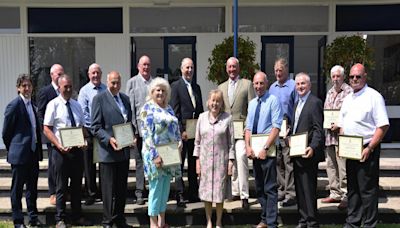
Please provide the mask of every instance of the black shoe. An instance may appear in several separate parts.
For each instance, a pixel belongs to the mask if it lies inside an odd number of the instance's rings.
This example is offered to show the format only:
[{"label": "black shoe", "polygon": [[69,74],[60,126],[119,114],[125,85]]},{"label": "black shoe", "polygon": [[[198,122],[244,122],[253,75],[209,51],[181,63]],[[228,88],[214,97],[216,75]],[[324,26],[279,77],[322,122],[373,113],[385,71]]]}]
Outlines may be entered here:
[{"label": "black shoe", "polygon": [[242,208],[245,210],[249,210],[250,206],[248,200],[249,199],[242,199]]},{"label": "black shoe", "polygon": [[90,196],[85,200],[85,203],[83,204],[88,205],[93,205],[95,202],[95,198]]},{"label": "black shoe", "polygon": [[145,204],[145,200],[142,198],[137,198],[136,200],[136,204],[139,205],[144,205]]},{"label": "black shoe", "polygon": [[287,199],[280,202],[280,204],[281,207],[287,207],[291,206],[296,205],[296,200],[294,199]]},{"label": "black shoe", "polygon": [[34,221],[30,221],[27,227],[31,228],[35,228],[42,227],[43,225],[40,220],[36,220]]},{"label": "black shoe", "polygon": [[183,207],[184,208],[186,207],[186,203],[184,198],[183,195],[178,195],[176,199],[177,203],[178,208],[179,207]]},{"label": "black shoe", "polygon": [[85,217],[81,217],[80,219],[74,221],[73,220],[71,224],[75,226],[92,226],[93,224],[93,222],[84,218]]}]

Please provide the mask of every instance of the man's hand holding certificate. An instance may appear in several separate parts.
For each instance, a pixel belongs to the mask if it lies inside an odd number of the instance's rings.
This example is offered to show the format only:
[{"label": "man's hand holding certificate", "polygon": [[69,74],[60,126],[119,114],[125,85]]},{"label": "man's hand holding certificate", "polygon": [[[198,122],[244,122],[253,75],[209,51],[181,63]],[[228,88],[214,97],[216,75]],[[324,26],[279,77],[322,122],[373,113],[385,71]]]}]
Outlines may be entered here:
[{"label": "man's hand holding certificate", "polygon": [[256,158],[264,159],[267,157],[276,157],[276,147],[274,143],[271,147],[270,147],[265,155],[265,156],[260,154],[262,153],[266,153],[263,151],[265,150],[264,147],[268,139],[269,135],[267,134],[259,134],[255,135],[251,135],[251,139],[250,143],[251,147],[250,149],[252,149],[253,153]]},{"label": "man's hand holding certificate", "polygon": [[125,123],[123,124],[113,125],[114,140],[109,139],[112,146],[113,146],[114,150],[120,150],[124,148],[129,146],[133,146],[135,144],[136,140],[133,133],[132,124],[130,123]]},{"label": "man's hand holding certificate", "polygon": [[86,146],[86,143],[84,138],[83,129],[82,127],[70,127],[68,128],[60,128],[59,130],[61,142],[62,147],[67,148],[78,147],[82,147]]},{"label": "man's hand holding certificate", "polygon": [[356,136],[340,135],[339,134],[338,152],[340,157],[342,157],[355,160],[360,160],[362,159],[363,145],[363,137]]},{"label": "man's hand holding certificate", "polygon": [[324,112],[324,117],[323,128],[326,129],[331,129],[332,125],[333,124],[337,124],[339,119],[340,110],[334,109],[325,109]]},{"label": "man's hand holding certificate", "polygon": [[290,156],[292,157],[299,156],[308,157],[308,156],[310,152],[313,153],[312,149],[310,147],[307,147],[308,141],[308,134],[306,133],[300,133],[302,134],[297,134],[290,137]]}]

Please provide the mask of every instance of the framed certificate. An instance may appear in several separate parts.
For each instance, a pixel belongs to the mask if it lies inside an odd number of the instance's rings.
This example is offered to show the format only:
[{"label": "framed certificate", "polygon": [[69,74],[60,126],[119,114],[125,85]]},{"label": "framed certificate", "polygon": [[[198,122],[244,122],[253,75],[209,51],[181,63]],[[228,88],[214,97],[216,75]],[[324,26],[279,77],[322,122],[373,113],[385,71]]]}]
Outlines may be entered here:
[{"label": "framed certificate", "polygon": [[156,149],[163,162],[163,166],[170,166],[177,165],[181,165],[181,155],[178,148],[178,143],[176,142],[175,142],[167,144],[159,145],[156,146]]},{"label": "framed certificate", "polygon": [[194,139],[195,137],[195,133],[197,125],[197,119],[187,119],[186,122],[186,132],[189,140],[190,139]]},{"label": "framed certificate", "polygon": [[287,128],[288,127],[287,124],[287,120],[285,117],[282,122],[281,129],[280,127],[279,137],[284,137],[286,136]]},{"label": "framed certificate", "polygon": [[82,127],[69,127],[67,128],[60,128],[59,131],[61,142],[61,143],[63,147],[73,147],[84,146],[85,144],[84,136]]},{"label": "framed certificate", "polygon": [[[254,153],[256,157],[259,157],[259,153],[263,150],[263,148],[267,141],[269,136],[269,134],[258,134],[256,135],[251,135],[251,139],[250,143]],[[274,143],[269,149],[267,153],[267,157],[276,157],[276,147]]]},{"label": "framed certificate", "polygon": [[130,146],[134,144],[134,134],[133,132],[132,125],[129,121],[129,123],[120,124],[112,126],[113,130],[114,138],[116,139],[117,143],[117,149],[120,150],[126,147]]},{"label": "framed certificate", "polygon": [[338,142],[338,148],[339,156],[342,157],[355,160],[361,160],[361,157],[363,149],[363,137],[357,136],[339,135]]},{"label": "framed certificate", "polygon": [[339,109],[324,109],[324,117],[323,128],[326,129],[330,129],[332,123],[338,123],[340,111]]},{"label": "framed certificate", "polygon": [[301,134],[296,134],[290,137],[290,156],[292,157],[305,155],[305,150],[308,144],[308,134],[306,133],[299,133]]},{"label": "framed certificate", "polygon": [[233,122],[234,134],[234,138],[237,139],[243,139],[244,135],[244,121],[242,120],[234,120]]}]

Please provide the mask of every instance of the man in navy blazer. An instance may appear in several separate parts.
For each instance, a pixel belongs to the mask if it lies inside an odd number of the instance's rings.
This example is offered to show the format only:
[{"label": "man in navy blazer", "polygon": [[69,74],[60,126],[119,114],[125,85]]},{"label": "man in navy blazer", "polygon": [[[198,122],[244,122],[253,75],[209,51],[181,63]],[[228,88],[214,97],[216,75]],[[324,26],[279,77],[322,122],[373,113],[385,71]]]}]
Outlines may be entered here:
[{"label": "man in navy blazer", "polygon": [[314,227],[319,227],[317,219],[317,201],[316,197],[317,179],[318,163],[324,159],[324,148],[325,140],[323,128],[323,102],[311,93],[311,83],[309,75],[305,73],[298,73],[295,78],[296,90],[299,96],[298,102],[296,102],[292,118],[293,122],[292,133],[295,134],[307,133],[308,137],[308,143],[303,156],[293,158],[294,170],[295,189],[300,217],[297,228]]},{"label": "man in navy blazer", "polygon": [[[58,78],[65,73],[62,65],[58,64],[54,64],[50,69],[51,83],[48,85],[40,89],[36,99],[38,107],[38,117],[40,125],[40,129],[42,127],[47,104],[53,99],[59,95],[58,87]],[[51,151],[52,153],[51,145],[50,141],[42,134],[43,142],[47,144],[48,158],[48,182],[50,198],[50,203],[55,206],[56,202],[56,198],[55,196],[56,192],[55,181],[56,183],[55,177],[54,164],[52,160],[52,156]]]},{"label": "man in navy blazer", "polygon": [[7,105],[4,116],[4,121],[2,135],[7,151],[7,161],[11,164],[12,172],[11,198],[12,208],[12,215],[15,228],[24,227],[24,219],[22,211],[22,206],[21,202],[24,184],[26,185],[26,199],[27,209],[29,216],[29,225],[34,226],[39,225],[37,213],[37,185],[39,169],[39,161],[42,160],[42,153],[40,128],[36,112],[36,107],[31,103],[32,85],[32,81],[30,76],[26,74],[20,74],[17,80],[17,84],[18,96]]},{"label": "man in navy blazer", "polygon": [[[114,223],[118,228],[132,227],[127,224],[124,215],[124,211],[127,192],[127,182],[129,166],[130,150],[129,146],[119,150],[113,131],[113,126],[125,123],[132,123],[132,113],[129,98],[127,95],[119,92],[121,87],[121,77],[118,72],[112,71],[107,76],[107,89],[93,98],[92,107],[92,121],[91,130],[93,135],[98,139],[99,143],[98,156],[100,164],[100,171],[103,205],[103,227],[112,227]],[[134,132],[134,127],[132,126]]]},{"label": "man in navy blazer", "polygon": [[[194,139],[188,139],[186,131],[186,119],[194,119],[198,118],[199,114],[203,112],[202,96],[200,86],[192,81],[194,70],[194,66],[193,61],[189,58],[184,58],[181,63],[181,67],[182,77],[178,80],[172,83],[171,88],[171,98],[170,103],[179,121],[183,144],[183,149],[181,153],[182,162],[181,164],[182,172],[186,156],[188,159],[188,176],[189,186],[188,190],[189,202],[199,202],[198,193],[198,187],[196,169],[196,157],[193,156],[194,144]],[[177,193],[176,198],[178,206],[185,206],[183,195],[184,189],[184,184],[182,178],[176,178],[177,188]]]}]

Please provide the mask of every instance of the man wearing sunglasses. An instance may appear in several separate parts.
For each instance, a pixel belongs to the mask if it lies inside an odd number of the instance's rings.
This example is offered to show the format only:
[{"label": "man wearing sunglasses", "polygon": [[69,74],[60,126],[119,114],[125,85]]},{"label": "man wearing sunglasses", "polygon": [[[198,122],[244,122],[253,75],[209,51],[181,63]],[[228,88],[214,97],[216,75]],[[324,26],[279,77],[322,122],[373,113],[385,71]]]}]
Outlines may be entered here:
[{"label": "man wearing sunglasses", "polygon": [[379,164],[380,148],[380,142],[383,138],[389,127],[389,123],[384,100],[381,94],[367,85],[367,74],[363,65],[358,63],[351,67],[349,77],[349,81],[353,91],[344,99],[340,113],[339,125],[341,134],[348,135],[362,136],[364,145],[361,154],[361,160],[347,160],[346,165],[348,196],[348,209],[346,223],[344,227],[360,227],[362,223],[366,227],[376,227],[378,219]]}]

